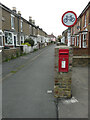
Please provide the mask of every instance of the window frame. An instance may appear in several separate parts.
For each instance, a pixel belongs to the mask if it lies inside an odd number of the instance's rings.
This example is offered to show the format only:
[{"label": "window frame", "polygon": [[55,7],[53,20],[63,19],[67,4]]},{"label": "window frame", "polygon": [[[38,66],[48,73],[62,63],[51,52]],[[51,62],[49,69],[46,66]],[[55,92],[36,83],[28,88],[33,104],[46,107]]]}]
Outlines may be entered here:
[{"label": "window frame", "polygon": [[21,20],[20,27],[21,28],[21,32],[23,32],[23,20]]},{"label": "window frame", "polygon": [[[11,14],[11,29],[15,29],[15,18],[14,20],[15,16]],[[13,18],[13,19],[12,20],[12,18]],[[12,24],[12,22],[13,22],[13,23]]]},{"label": "window frame", "polygon": [[14,45],[14,41],[13,34],[12,32],[5,31],[4,34],[7,33],[9,34],[9,32],[12,36],[12,44],[10,44],[6,43],[6,35],[5,38],[5,45],[9,45],[8,46]]},{"label": "window frame", "polygon": [[[86,40],[87,42],[87,33],[83,33],[83,44],[83,48],[87,48],[87,43]],[[85,35],[86,37],[84,38]],[[86,45],[85,44],[86,42]]]}]

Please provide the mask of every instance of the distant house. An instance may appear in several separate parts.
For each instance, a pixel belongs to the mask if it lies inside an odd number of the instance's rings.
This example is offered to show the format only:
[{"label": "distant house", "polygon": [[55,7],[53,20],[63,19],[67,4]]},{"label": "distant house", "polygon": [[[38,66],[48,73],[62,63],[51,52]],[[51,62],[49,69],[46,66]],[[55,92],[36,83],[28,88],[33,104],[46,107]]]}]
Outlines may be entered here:
[{"label": "distant house", "polygon": [[66,30],[62,32],[61,44],[62,43],[66,43],[67,45],[68,40],[67,36],[68,30],[67,28]]},{"label": "distant house", "polygon": [[53,35],[53,33],[50,35],[48,35],[50,41],[56,42],[56,36]]}]

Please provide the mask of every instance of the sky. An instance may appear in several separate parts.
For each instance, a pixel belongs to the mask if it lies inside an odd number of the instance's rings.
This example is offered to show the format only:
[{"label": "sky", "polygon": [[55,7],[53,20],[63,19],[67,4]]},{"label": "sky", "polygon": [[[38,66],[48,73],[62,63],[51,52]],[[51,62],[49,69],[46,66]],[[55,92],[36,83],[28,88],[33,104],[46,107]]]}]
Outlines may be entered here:
[{"label": "sky", "polygon": [[78,17],[86,6],[88,4],[89,0],[0,0],[0,2],[11,9],[13,8],[11,7],[16,7],[17,11],[21,11],[22,17],[23,17],[27,20],[29,20],[29,16],[31,16],[34,21],[35,19],[35,24],[41,28],[48,34],[49,34],[53,33],[55,36],[62,35],[62,32],[68,28],[64,26],[61,21],[62,16],[65,12],[69,11],[73,11],[77,14],[77,18]]}]

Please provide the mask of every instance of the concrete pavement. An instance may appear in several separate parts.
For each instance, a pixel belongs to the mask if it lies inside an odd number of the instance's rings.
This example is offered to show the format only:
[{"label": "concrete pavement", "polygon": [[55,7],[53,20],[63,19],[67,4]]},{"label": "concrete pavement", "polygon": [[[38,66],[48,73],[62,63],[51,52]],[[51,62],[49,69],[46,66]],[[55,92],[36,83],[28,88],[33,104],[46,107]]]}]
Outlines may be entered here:
[{"label": "concrete pavement", "polygon": [[72,82],[72,96],[73,98],[69,100],[70,99],[66,100],[63,100],[59,101],[59,118],[88,118],[88,67],[73,67]]}]

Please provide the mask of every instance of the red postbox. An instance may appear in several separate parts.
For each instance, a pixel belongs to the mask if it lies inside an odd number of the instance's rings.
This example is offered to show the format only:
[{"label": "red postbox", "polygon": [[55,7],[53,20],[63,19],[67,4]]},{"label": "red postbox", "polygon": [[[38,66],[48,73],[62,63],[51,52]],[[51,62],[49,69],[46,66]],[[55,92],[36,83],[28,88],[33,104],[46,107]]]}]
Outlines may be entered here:
[{"label": "red postbox", "polygon": [[59,49],[59,72],[68,72],[69,60],[69,49]]}]

